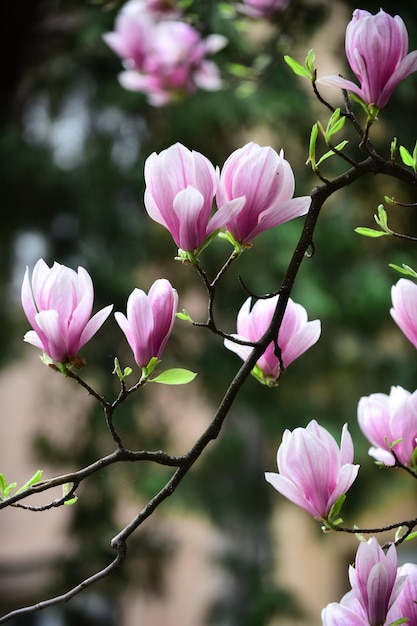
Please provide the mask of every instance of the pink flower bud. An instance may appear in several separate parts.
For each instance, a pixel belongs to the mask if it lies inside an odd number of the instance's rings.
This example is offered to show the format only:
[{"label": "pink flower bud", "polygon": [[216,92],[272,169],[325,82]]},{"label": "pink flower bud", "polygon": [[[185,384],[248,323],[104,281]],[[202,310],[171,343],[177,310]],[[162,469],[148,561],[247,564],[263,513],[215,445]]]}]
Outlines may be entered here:
[{"label": "pink flower bud", "polygon": [[229,215],[227,210],[219,211],[210,219],[214,195],[217,189],[218,179],[214,167],[208,159],[199,152],[189,150],[180,143],[177,143],[158,154],[154,153],[147,158],[145,165],[145,207],[150,217],[167,228],[179,248],[186,251],[195,251],[200,248],[208,236],[224,225]]},{"label": "pink flower bud", "polygon": [[388,612],[398,597],[405,583],[405,576],[397,576],[397,555],[395,546],[391,545],[386,554],[380,546],[376,538],[373,537],[366,542],[361,542],[358,548],[355,561],[355,567],[349,566],[349,578],[353,594],[363,610],[368,620],[370,626],[380,626],[385,624]]},{"label": "pink flower bud", "polygon": [[373,105],[380,109],[385,106],[396,86],[413,72],[417,71],[417,50],[408,54],[408,34],[404,22],[398,15],[394,17],[386,13],[381,9],[375,16],[365,10],[356,9],[346,31],[345,49],[350,66],[360,83],[360,88],[354,83],[338,76],[327,76],[320,78],[318,82],[336,86],[350,91],[358,96],[368,105]]},{"label": "pink flower bud", "polygon": [[417,348],[417,285],[411,280],[402,278],[391,288],[391,296],[393,306],[390,311],[392,317],[409,341]]},{"label": "pink flower bud", "polygon": [[304,428],[298,427],[294,431],[284,430],[282,442],[278,449],[277,457],[278,473],[265,472],[265,478],[274,488],[291,501],[307,511],[316,519],[324,520],[328,518],[331,509],[338,499],[347,492],[357,476],[359,465],[352,465],[354,449],[351,437],[345,424],[342,430],[341,445],[339,449],[335,440],[329,432],[314,420]]},{"label": "pink flower bud", "polygon": [[152,358],[160,359],[168,339],[171,333],[177,310],[178,294],[167,279],[158,279],[152,286],[148,295],[140,289],[135,289],[130,295],[127,302],[127,317],[120,312],[115,312],[115,318],[123,332],[133,352],[137,365],[142,368],[146,367]]},{"label": "pink flower bud", "polygon": [[[306,309],[289,298],[278,336],[278,345],[281,350],[281,356],[284,367],[286,367],[318,341],[321,330],[320,320],[308,321]],[[252,342],[259,341],[270,325],[278,300],[278,296],[273,298],[258,300],[250,310],[251,298],[247,299],[240,309],[237,319],[237,334],[233,336],[239,339]],[[262,373],[265,384],[274,385],[280,376],[280,363],[275,351],[274,343],[272,342],[257,362],[257,366]],[[239,355],[245,361],[253,348],[249,346],[238,344],[226,339],[224,343],[225,347]]]},{"label": "pink flower bud", "polygon": [[310,205],[310,197],[293,198],[294,188],[294,177],[290,164],[283,157],[283,151],[279,155],[270,147],[262,147],[252,142],[232,153],[226,161],[221,172],[219,188],[216,196],[217,204],[220,208],[228,209],[235,208],[237,204],[242,208],[236,216],[227,221],[226,228],[238,243],[249,243],[261,232],[307,213]]},{"label": "pink flower bud", "polygon": [[84,268],[79,267],[77,272],[56,262],[51,269],[41,258],[36,264],[30,281],[28,268],[26,269],[21,292],[22,305],[27,318],[32,326],[33,330],[27,332],[24,337],[25,341],[41,349],[55,362],[66,362],[70,356],[75,356],[78,352],[100,328],[112,310],[113,305],[109,305],[98,312],[90,319],[92,311],[94,296],[94,291],[91,277]]},{"label": "pink flower bud", "polygon": [[360,428],[369,441],[375,446],[370,448],[369,454],[377,460],[389,466],[394,465],[395,460],[388,446],[400,439],[393,449],[400,462],[412,467],[412,457],[417,444],[417,390],[412,394],[401,387],[392,387],[389,396],[381,393],[372,394],[361,398],[358,405],[358,420]]}]

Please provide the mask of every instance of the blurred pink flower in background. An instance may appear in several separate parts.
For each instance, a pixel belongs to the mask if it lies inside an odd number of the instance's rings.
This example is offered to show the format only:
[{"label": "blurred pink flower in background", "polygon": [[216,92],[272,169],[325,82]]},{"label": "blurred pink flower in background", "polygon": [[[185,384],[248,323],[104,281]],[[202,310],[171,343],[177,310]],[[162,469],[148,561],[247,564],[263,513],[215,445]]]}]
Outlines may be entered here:
[{"label": "blurred pink flower in background", "polygon": [[292,432],[286,429],[283,434],[282,442],[278,449],[277,457],[278,473],[265,472],[265,479],[285,497],[311,514],[315,519],[327,520],[332,507],[340,497],[346,493],[356,478],[360,465],[352,465],[354,452],[352,439],[345,423],[342,432],[340,450],[332,435],[313,419],[306,428],[296,427]]},{"label": "blurred pink flower in background", "polygon": [[293,198],[295,182],[293,173],[290,165],[283,157],[283,151],[279,155],[270,147],[261,147],[255,143],[251,142],[230,154],[221,171],[219,188],[216,197],[217,205],[221,208],[230,208],[240,202],[242,210],[232,219],[227,222],[226,228],[238,243],[249,243],[262,232],[299,216],[306,214],[309,208],[311,200],[309,196]]},{"label": "blurred pink flower in background", "polygon": [[237,4],[236,7],[243,13],[251,17],[269,19],[275,17],[287,7],[289,3],[289,0],[242,0],[242,4]]},{"label": "blurred pink flower in background", "polygon": [[144,368],[148,365],[152,358],[160,358],[171,333],[177,312],[178,294],[167,279],[158,279],[153,284],[148,295],[142,290],[136,288],[130,295],[127,302],[127,316],[119,312],[115,312],[115,318],[126,337],[134,355],[135,361],[139,367]]},{"label": "blurred pink flower in background", "polygon": [[390,311],[392,317],[409,341],[417,348],[417,285],[411,280],[402,278],[391,288],[391,296],[393,306]]},{"label": "blurred pink flower in background", "polygon": [[356,9],[347,27],[345,45],[346,53],[351,69],[360,82],[360,87],[351,81],[338,76],[325,76],[320,78],[318,82],[338,87],[350,91],[358,96],[368,105],[373,105],[380,109],[386,105],[392,93],[398,84],[412,73],[417,71],[417,50],[408,54],[408,35],[406,27],[400,16],[393,17],[381,9],[377,14],[373,15],[366,10]]},{"label": "blurred pink flower in background", "polygon": [[58,363],[63,363],[76,354],[91,338],[100,328],[111,312],[113,305],[109,305],[98,312],[90,319],[92,311],[94,296],[94,291],[91,277],[84,268],[79,267],[77,272],[56,262],[51,269],[41,258],[36,264],[30,281],[28,267],[25,272],[21,293],[22,305],[27,318],[32,326],[33,330],[27,332],[24,337],[25,341],[41,349],[54,361]]},{"label": "blurred pink flower in background", "polygon": [[166,3],[137,0],[131,0],[125,4],[116,18],[115,31],[103,35],[104,40],[123,60],[125,70],[119,76],[119,80],[123,87],[129,90],[146,93],[150,103],[156,106],[162,106],[187,93],[195,92],[198,88],[208,90],[217,90],[222,86],[217,65],[206,58],[209,54],[213,54],[225,46],[227,41],[223,36],[214,34],[202,39],[200,34],[193,26],[162,10]]},{"label": "blurred pink flower in background", "polygon": [[377,393],[361,398],[358,404],[358,420],[360,428],[369,441],[375,446],[369,449],[369,454],[377,460],[389,466],[394,465],[395,460],[388,446],[398,440],[393,449],[400,462],[411,467],[414,450],[417,445],[416,441],[417,435],[417,390],[412,394],[399,386],[392,386],[389,396],[382,393]]},{"label": "blurred pink flower in background", "polygon": [[[281,350],[281,359],[285,368],[318,341],[321,331],[321,325],[320,320],[308,321],[307,313],[303,306],[289,299],[278,335],[278,345]],[[251,309],[251,298],[247,299],[239,311],[237,318],[237,333],[232,337],[251,342],[256,342],[262,337],[270,325],[278,300],[278,296],[272,298],[258,300]],[[264,353],[257,362],[257,369],[254,373],[257,378],[261,378],[262,382],[270,386],[276,384],[281,372],[279,359],[275,352],[274,342],[271,342]],[[245,361],[253,349],[252,347],[235,343],[231,340],[226,339],[224,343],[225,347],[234,352]]]}]

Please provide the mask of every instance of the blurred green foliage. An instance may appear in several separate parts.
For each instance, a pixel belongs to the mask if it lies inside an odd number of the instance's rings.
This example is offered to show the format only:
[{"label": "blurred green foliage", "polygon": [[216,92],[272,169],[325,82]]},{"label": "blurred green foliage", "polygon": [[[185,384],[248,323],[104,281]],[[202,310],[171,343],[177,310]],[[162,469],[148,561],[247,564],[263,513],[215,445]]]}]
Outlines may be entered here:
[{"label": "blurred green foliage", "polygon": [[[318,110],[301,78],[293,76],[281,58],[287,53],[302,61],[330,11],[331,2],[305,3],[295,0],[275,23],[253,22],[234,13],[231,3],[199,0],[189,3],[187,14],[205,34],[216,32],[226,35],[230,44],[215,57],[226,80],[223,91],[197,94],[162,109],[151,108],[142,95],[124,91],[115,79],[121,62],[104,44],[100,35],[112,29],[119,3],[75,0],[25,0],[0,4],[2,95],[0,102],[1,207],[0,294],[4,305],[0,311],[0,335],[3,365],[24,352],[19,340],[27,326],[18,305],[18,289],[26,262],[33,266],[39,249],[46,260],[87,267],[95,283],[97,308],[114,301],[116,310],[124,310],[127,296],[135,286],[148,290],[155,277],[168,277],[182,295],[196,289],[198,278],[191,269],[172,262],[177,250],[166,231],[149,220],[143,206],[143,164],[148,155],[177,141],[202,152],[220,167],[232,150],[251,140],[284,150],[295,171],[298,195],[307,195],[318,182],[307,166],[308,136]],[[263,481],[263,472],[275,468],[275,454],[283,429],[305,424],[314,417],[339,436],[341,424],[348,422],[356,440],[363,481],[367,475],[366,445],[356,427],[356,407],[359,396],[379,391],[387,393],[392,383],[412,390],[417,373],[414,352],[389,318],[390,287],[398,278],[387,263],[416,265],[414,247],[391,239],[369,240],[354,234],[355,226],[373,226],[373,214],[385,195],[394,195],[405,202],[416,200],[412,193],[391,181],[367,179],[341,192],[324,207],[315,236],[315,253],[303,265],[292,297],[308,309],[310,319],[322,319],[322,340],[284,374],[278,389],[266,389],[252,379],[245,385],[222,434],[167,505],[206,514],[234,543],[223,564],[230,572],[234,592],[213,606],[212,623],[245,626],[266,624],[272,615],[296,610],[286,593],[273,586],[268,518],[279,497]],[[216,306],[220,327],[233,333],[236,314],[247,295],[238,281],[240,275],[250,290],[260,294],[278,289],[302,227],[301,219],[261,235],[227,275]],[[108,559],[107,540],[115,529],[113,515],[118,482],[109,472],[91,481],[73,511],[73,530],[80,539],[79,552],[61,573],[69,584]],[[178,321],[163,363],[195,369],[209,406],[216,406],[239,364],[237,356],[224,351],[220,339]],[[392,137],[411,149],[417,134],[415,110],[417,83],[415,75],[400,86],[381,117],[375,143],[387,157]],[[116,353],[124,366],[133,363],[115,323],[109,321],[85,352],[90,366],[103,389],[115,394],[114,381],[108,382]],[[116,426],[131,447],[170,448],[168,427],[149,428],[137,414],[147,415],[146,404],[139,397],[121,408]],[[68,453],[67,462],[79,467],[108,451],[101,412],[90,414],[82,438]],[[138,497],[152,496],[165,480],[167,471],[148,467],[120,469],[120,485],[132,471]],[[130,584],[159,583],[153,566],[173,549],[150,542],[139,578],[134,571]],[[384,3],[384,10],[402,15],[410,32],[410,50],[417,47],[416,6],[404,0]],[[413,209],[387,207],[392,228],[417,236]],[[220,239],[202,254],[202,263],[213,274],[230,251]],[[36,443],[40,458],[62,461],[62,453],[41,437]],[[343,171],[344,164],[331,159],[324,165],[327,176]],[[364,502],[363,485],[355,488],[353,515]],[[348,73],[343,53],[344,25],[340,25],[340,72]],[[381,3],[366,0],[361,7],[376,13]],[[105,582],[118,589],[122,579]],[[320,120],[327,122],[326,110],[320,111]],[[190,349],[183,334],[194,339]],[[197,287],[198,298],[204,299],[204,291]],[[347,1],[348,12],[356,6]]]}]

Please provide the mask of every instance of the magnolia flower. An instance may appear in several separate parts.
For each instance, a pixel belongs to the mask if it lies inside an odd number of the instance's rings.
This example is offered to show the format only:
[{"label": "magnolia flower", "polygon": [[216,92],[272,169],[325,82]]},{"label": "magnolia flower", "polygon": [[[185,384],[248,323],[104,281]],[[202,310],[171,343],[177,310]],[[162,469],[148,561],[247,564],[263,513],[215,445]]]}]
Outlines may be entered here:
[{"label": "magnolia flower", "polygon": [[214,62],[207,60],[206,56],[216,52],[225,46],[227,41],[223,36],[214,34],[203,40],[198,31],[187,22],[176,19],[177,15],[170,9],[170,3],[152,0],[131,0],[123,6],[116,20],[114,32],[104,34],[103,39],[123,60],[125,71],[119,75],[119,80],[123,87],[129,90],[143,92],[147,94],[150,103],[156,106],[161,106],[186,93],[192,92],[199,88],[210,90],[220,89],[221,84],[218,68]]},{"label": "magnolia flower", "polygon": [[386,13],[381,9],[375,16],[365,10],[356,9],[353,14],[353,18],[347,27],[345,45],[346,53],[351,69],[360,82],[360,87],[351,81],[337,76],[326,76],[319,79],[320,83],[336,86],[350,91],[358,96],[368,105],[373,105],[378,108],[384,108],[396,86],[413,72],[417,71],[417,50],[408,54],[408,35],[406,27],[402,19],[398,15],[394,17]]},{"label": "magnolia flower", "polygon": [[112,310],[113,305],[109,305],[98,312],[90,319],[92,311],[94,296],[94,291],[91,277],[84,268],[79,267],[77,272],[56,262],[51,268],[41,259],[35,264],[31,282],[29,278],[29,268],[25,273],[21,293],[22,305],[27,318],[32,326],[33,330],[27,332],[24,337],[25,341],[41,349],[54,361],[58,363],[63,363],[76,354],[91,338],[100,328]]},{"label": "magnolia flower", "polygon": [[306,196],[293,199],[294,189],[294,177],[290,164],[283,157],[283,151],[279,155],[270,147],[260,147],[257,143],[250,142],[243,147],[233,152],[226,161],[221,171],[220,182],[216,197],[217,204],[220,208],[231,209],[240,206],[241,210],[227,221],[226,228],[237,242],[247,244],[263,231],[288,221],[296,217],[306,214],[310,205],[310,197]]},{"label": "magnolia flower", "polygon": [[362,542],[358,549],[354,568],[350,567],[350,577],[352,588],[342,599],[340,603],[330,603],[322,612],[322,626],[387,626],[403,618],[407,618],[410,625],[416,623],[417,613],[417,606],[415,602],[417,595],[417,565],[408,563],[397,569],[397,558],[395,546],[391,546],[386,555],[374,537],[367,542]]},{"label": "magnolia flower", "polygon": [[356,598],[352,591],[350,591],[343,597],[340,603],[333,602],[329,604],[323,609],[321,614],[322,622],[322,626],[369,626],[369,622],[365,613],[362,607]]},{"label": "magnolia flower", "polygon": [[380,626],[384,624],[389,610],[396,600],[405,583],[405,576],[397,576],[397,555],[395,546],[391,545],[386,553],[380,546],[376,538],[373,537],[366,542],[361,542],[358,548],[355,561],[355,567],[349,566],[349,578],[353,594],[361,606],[371,626]]},{"label": "magnolia flower", "polygon": [[242,0],[242,4],[238,4],[237,7],[241,12],[251,17],[258,18],[264,18],[268,19],[272,18],[285,9],[289,5],[289,0]]},{"label": "magnolia flower", "polygon": [[227,209],[217,211],[211,219],[212,202],[218,185],[218,178],[214,167],[208,159],[199,152],[189,150],[180,143],[177,143],[158,154],[154,153],[148,157],[145,163],[145,179],[146,187],[144,200],[146,209],[150,217],[167,228],[179,248],[186,251],[197,251],[209,236],[224,225],[230,214]]},{"label": "magnolia flower", "polygon": [[391,288],[391,296],[393,306],[390,311],[392,317],[409,341],[417,348],[417,285],[411,280],[402,278]]},{"label": "magnolia flower", "polygon": [[130,295],[127,302],[127,317],[120,312],[115,312],[115,318],[123,332],[133,352],[136,363],[139,367],[144,368],[148,365],[152,358],[160,359],[168,339],[171,333],[177,310],[178,294],[167,279],[158,279],[152,286],[148,295],[140,289],[135,289]]},{"label": "magnolia flower", "polygon": [[346,493],[356,478],[360,466],[352,464],[354,451],[352,440],[346,424],[343,426],[340,450],[335,440],[328,431],[313,420],[304,428],[299,427],[292,431],[284,430],[282,442],[278,449],[277,457],[278,473],[265,472],[265,478],[274,488],[291,501],[310,513],[315,519],[327,520],[332,507],[340,497]]},{"label": "magnolia flower", "polygon": [[393,454],[389,451],[389,446],[395,442],[394,451],[400,462],[409,466],[413,465],[412,460],[414,451],[417,445],[417,390],[412,394],[399,386],[392,386],[389,395],[378,393],[361,398],[358,404],[358,420],[360,428],[369,441],[376,447],[370,447],[369,454],[377,460],[387,465],[394,465],[395,461]]},{"label": "magnolia flower", "polygon": [[401,618],[409,618],[407,623],[411,626],[417,623],[417,606],[416,602],[417,598],[417,565],[413,563],[407,563],[398,568],[397,577],[401,578],[405,577],[405,582],[403,587],[387,616],[387,623],[390,624]]},{"label": "magnolia flower", "polygon": [[[286,367],[318,341],[321,331],[321,324],[319,320],[308,321],[307,313],[303,306],[289,299],[286,308],[278,335],[278,345],[281,351],[282,364]],[[278,296],[273,298],[258,300],[250,310],[251,298],[248,298],[242,306],[237,317],[237,334],[231,336],[238,339],[251,342],[256,342],[261,339],[271,323],[274,312],[278,302]],[[253,374],[263,382],[270,386],[275,385],[280,375],[280,363],[279,358],[275,353],[275,345],[272,341],[257,362],[257,366]],[[224,342],[225,347],[234,352],[244,360],[248,359],[253,347],[236,343],[226,338]]]}]

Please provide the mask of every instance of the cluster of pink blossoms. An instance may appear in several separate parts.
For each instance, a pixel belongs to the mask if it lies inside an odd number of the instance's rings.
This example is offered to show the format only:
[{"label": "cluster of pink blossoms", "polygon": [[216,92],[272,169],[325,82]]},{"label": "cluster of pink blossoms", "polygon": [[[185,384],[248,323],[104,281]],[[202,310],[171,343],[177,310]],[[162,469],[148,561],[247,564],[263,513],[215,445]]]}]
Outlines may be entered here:
[{"label": "cluster of pink blossoms", "polygon": [[[308,212],[310,197],[294,198],[294,175],[288,162],[271,148],[250,143],[232,153],[221,170],[215,168],[206,157],[177,143],[159,154],[153,153],[145,163],[145,206],[149,216],[168,229],[180,250],[195,257],[217,231],[223,228],[237,250],[242,251],[261,232]],[[94,295],[91,278],[82,267],[77,272],[56,263],[51,269],[41,259],[35,266],[31,283],[27,269],[22,289],[22,304],[33,329],[25,335],[25,341],[41,348],[54,363],[69,363],[101,326],[110,313],[112,306],[107,307],[90,319]],[[138,365],[143,369],[154,359],[159,359],[171,332],[177,311],[178,295],[167,280],[161,279],[155,282],[148,295],[136,288],[128,298],[127,315],[117,312],[115,318],[126,337]],[[320,320],[308,321],[306,309],[289,299],[277,340],[269,345],[252,372],[258,380],[270,386],[275,385],[284,368],[317,342],[321,331]],[[232,339],[254,343],[261,339],[271,322],[279,298],[258,301],[250,311],[250,298],[245,302],[238,315],[236,335],[231,335],[224,345],[245,360],[252,350],[253,346],[236,343]],[[219,208],[212,216],[212,208],[214,197]]]},{"label": "cluster of pink blossoms", "polygon": [[360,82],[360,87],[351,81],[338,76],[325,76],[320,78],[318,82],[325,84],[332,85],[351,92],[360,98],[366,105],[375,107],[379,109],[386,105],[393,91],[401,81],[417,70],[417,50],[408,54],[408,35],[406,27],[400,16],[392,17],[381,9],[378,14],[374,15],[365,10],[356,9],[346,31],[345,48],[348,61],[353,72]]},{"label": "cluster of pink blossoms", "polygon": [[[165,227],[181,250],[197,254],[210,236],[224,227],[237,244],[249,245],[257,235],[266,230],[307,213],[310,203],[310,196],[294,198],[294,177],[290,164],[283,157],[270,147],[262,147],[252,142],[231,153],[220,172],[202,153],[189,150],[181,144],[177,143],[158,154],[154,152],[145,162],[145,207],[150,217]],[[212,205],[215,197],[218,209],[212,217]]]},{"label": "cluster of pink blossoms", "polygon": [[224,36],[213,34],[203,40],[195,28],[182,19],[180,12],[173,7],[173,3],[154,0],[130,0],[123,7],[117,17],[114,32],[103,34],[103,39],[123,61],[125,69],[119,76],[120,84],[128,90],[142,92],[146,94],[150,103],[155,106],[162,106],[187,93],[193,92],[200,88],[206,90],[217,90],[222,86],[217,65],[213,61],[206,59],[207,55],[215,53],[226,45],[227,41]]},{"label": "cluster of pink blossoms", "polygon": [[[55,262],[51,269],[41,258],[35,265],[31,281],[27,268],[21,291],[23,309],[33,328],[24,335],[24,340],[42,350],[52,362],[59,364],[70,364],[79,351],[93,336],[100,328],[109,315],[113,307],[109,305],[97,313],[90,319],[94,297],[93,283],[85,268],[79,267],[77,272]],[[176,291],[166,279],[160,279],[155,282],[147,295],[141,290],[135,289],[129,297],[127,305],[127,317],[120,313],[115,313],[116,320],[124,333],[131,348],[137,365],[144,369],[154,357],[159,360],[172,329],[177,309],[178,296]]]}]

